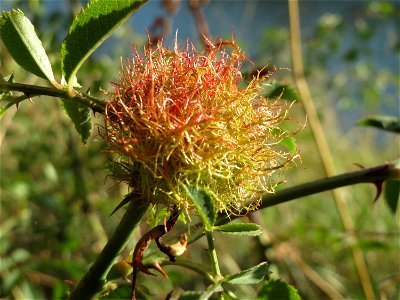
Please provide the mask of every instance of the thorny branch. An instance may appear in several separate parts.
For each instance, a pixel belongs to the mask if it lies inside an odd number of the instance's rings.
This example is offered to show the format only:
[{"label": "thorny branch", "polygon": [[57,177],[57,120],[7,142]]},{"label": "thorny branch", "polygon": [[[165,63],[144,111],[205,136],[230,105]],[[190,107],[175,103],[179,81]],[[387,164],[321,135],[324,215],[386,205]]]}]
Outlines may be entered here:
[{"label": "thorny branch", "polygon": [[93,110],[93,112],[104,113],[105,101],[92,96],[86,93],[77,93],[71,97],[66,90],[58,89],[52,87],[48,87],[33,85],[19,83],[9,82],[4,80],[0,80],[0,92],[4,92],[15,91],[23,93],[25,95],[18,97],[13,97],[7,100],[7,104],[5,105],[7,108],[13,105],[17,105],[24,100],[26,100],[36,96],[49,96],[57,98],[66,99],[72,100]]},{"label": "thorny branch", "polygon": [[[169,257],[170,261],[175,261],[176,257],[182,254],[186,250],[187,236],[185,235],[183,239],[177,243],[172,245],[165,245],[162,240],[162,237],[172,230],[175,225],[180,213],[179,209],[177,207],[173,207],[169,219],[162,225],[156,226],[146,233],[137,243],[134,251],[131,264],[133,268],[132,279],[132,286],[131,299],[136,300],[136,282],[138,273],[142,272],[149,275],[155,275],[142,263],[144,252],[149,246],[151,241],[154,239],[159,249]],[[165,277],[168,278],[167,274],[163,270],[158,263],[154,263],[149,267],[156,270]]]},{"label": "thorny branch", "polygon": [[[275,194],[264,194],[260,205],[256,210],[260,210],[283,203],[294,200],[298,200],[303,197],[338,188],[363,183],[371,183],[375,185],[377,189],[377,193],[374,201],[376,202],[377,197],[381,194],[382,184],[388,180],[400,180],[400,169],[393,163],[386,163],[380,165],[338,175],[324,178],[305,183],[277,191]],[[222,225],[242,216],[246,215],[246,212],[236,211],[235,213],[229,216],[220,213],[214,225]],[[189,243],[192,243],[204,235],[201,224],[196,224],[191,227],[190,231],[192,232]]]}]

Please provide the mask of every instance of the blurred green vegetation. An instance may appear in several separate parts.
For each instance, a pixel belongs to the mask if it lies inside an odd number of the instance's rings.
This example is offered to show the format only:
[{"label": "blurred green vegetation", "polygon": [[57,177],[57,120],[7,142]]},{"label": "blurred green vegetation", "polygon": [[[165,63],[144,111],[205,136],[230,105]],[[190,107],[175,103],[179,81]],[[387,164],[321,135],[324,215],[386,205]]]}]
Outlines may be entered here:
[{"label": "blurred green vegetation", "polygon": [[[0,136],[0,184],[1,194],[0,229],[0,297],[7,299],[60,299],[68,289],[67,281],[79,280],[111,234],[123,212],[108,217],[127,189],[106,176],[107,153],[96,129],[87,146],[82,145],[70,122],[55,99],[36,97],[7,112],[1,121]],[[265,228],[262,238],[216,237],[217,250],[220,255],[222,273],[233,273],[267,260],[271,263],[272,278],[280,278],[293,284],[305,299],[326,299],[331,289],[348,299],[363,299],[363,293],[354,265],[350,247],[356,235],[364,252],[376,294],[383,299],[393,299],[400,293],[399,228],[398,216],[393,216],[382,200],[372,204],[376,191],[373,186],[363,185],[345,188],[356,231],[345,235],[330,193],[323,193],[267,209],[252,216]],[[384,46],[393,54],[393,64],[399,64],[400,41],[395,24],[399,21],[399,5],[393,2],[367,1],[361,4],[355,18],[350,21],[340,15],[328,13],[320,16],[315,28],[304,37],[304,51],[307,76],[332,152],[338,173],[355,170],[353,163],[369,166],[392,160],[399,156],[399,138],[394,134],[356,126],[357,119],[387,110],[399,116],[399,71],[380,66],[376,61],[377,50],[371,41],[383,33]],[[72,0],[60,10],[46,12],[46,1],[17,1],[11,6],[21,8],[35,25],[53,64],[58,65],[58,49],[60,41],[80,4]],[[295,136],[303,161],[286,173],[287,187],[324,176],[309,128],[305,128]],[[99,88],[108,89],[108,83],[118,76],[119,62],[117,48],[113,56],[101,55],[91,58],[84,66],[79,77],[80,84],[100,96]],[[152,289],[151,293],[165,295],[175,287],[203,290],[204,284],[199,275],[180,267],[168,266],[166,270],[171,279],[140,276],[138,282]],[[265,64],[271,61],[277,66],[290,66],[288,45],[289,31],[284,26],[264,30],[259,52],[264,54],[257,59]],[[4,47],[0,45],[1,73],[7,75],[14,72],[16,82],[44,85],[44,81],[27,74],[14,63]],[[201,240],[190,246],[185,258],[208,265],[205,241]],[[121,287],[108,296],[111,298],[128,297],[131,283],[121,279],[118,283]],[[299,105],[293,104],[292,115],[303,124],[306,119]],[[129,28],[121,28],[117,40],[132,39]],[[246,287],[237,292],[250,298],[255,298],[256,290]],[[290,72],[280,71],[277,78],[291,85]],[[147,227],[144,223],[130,243],[131,248]],[[345,42],[342,37],[349,34],[349,28],[356,28]],[[96,117],[94,121],[101,128],[102,120]],[[144,36],[134,36],[138,42],[143,42]],[[123,255],[128,255],[130,249],[126,249]]]}]

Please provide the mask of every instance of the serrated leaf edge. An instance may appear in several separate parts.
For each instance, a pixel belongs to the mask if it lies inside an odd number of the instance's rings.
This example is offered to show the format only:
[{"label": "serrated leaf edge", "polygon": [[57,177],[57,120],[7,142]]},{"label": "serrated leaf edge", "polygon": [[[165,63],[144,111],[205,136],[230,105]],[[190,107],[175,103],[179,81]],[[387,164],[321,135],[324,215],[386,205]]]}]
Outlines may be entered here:
[{"label": "serrated leaf edge", "polygon": [[37,35],[34,25],[30,21],[20,9],[14,9],[8,12],[3,11],[1,18],[8,17],[9,20],[13,25],[15,29],[18,33],[23,43],[28,49],[32,54],[34,49],[29,41],[21,32],[21,28],[15,23],[15,19],[12,17],[22,18],[26,25],[30,27],[29,29],[34,33],[34,37],[30,36],[29,38],[37,39],[38,45],[35,52],[41,52],[41,58],[46,61],[39,60],[38,62],[38,57],[35,55],[31,55],[32,58],[41,72],[44,77],[57,88],[61,87],[55,79],[51,64],[49,60],[46,52],[43,46],[42,42]]}]

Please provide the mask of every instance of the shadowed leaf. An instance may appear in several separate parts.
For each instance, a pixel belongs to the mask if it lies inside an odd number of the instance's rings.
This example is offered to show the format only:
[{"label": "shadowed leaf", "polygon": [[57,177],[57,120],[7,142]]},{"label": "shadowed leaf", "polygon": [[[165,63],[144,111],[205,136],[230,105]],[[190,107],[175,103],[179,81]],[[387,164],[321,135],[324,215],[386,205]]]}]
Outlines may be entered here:
[{"label": "shadowed leaf", "polygon": [[130,202],[134,199],[133,194],[129,194],[124,197],[124,198],[116,207],[111,213],[110,216],[111,216],[117,211],[124,206]]},{"label": "shadowed leaf", "polygon": [[400,133],[400,119],[396,117],[392,116],[385,115],[381,115],[379,116],[372,116],[358,121],[356,125],[365,126],[370,126],[378,128],[387,131],[395,132],[396,133]]},{"label": "shadowed leaf", "polygon": [[87,107],[68,99],[62,99],[63,106],[68,115],[74,123],[75,127],[81,138],[82,142],[86,144],[86,142],[89,137],[91,133],[92,128],[91,115],[91,110]]},{"label": "shadowed leaf", "polygon": [[384,193],[386,202],[392,213],[395,214],[397,210],[399,201],[400,199],[400,181],[391,180],[387,180],[385,184]]},{"label": "shadowed leaf", "polygon": [[259,300],[277,300],[275,299],[284,300],[301,300],[301,298],[298,293],[298,292],[294,287],[283,281],[279,280],[270,280],[265,284],[259,292],[257,298]]},{"label": "shadowed leaf", "polygon": [[268,276],[268,264],[267,262],[263,262],[263,263],[251,268],[232,275],[225,277],[224,282],[227,282],[231,284],[245,285],[250,284],[255,284],[261,281],[267,276]]},{"label": "shadowed leaf", "polygon": [[211,229],[213,224],[214,224],[217,216],[217,212],[215,207],[214,202],[211,196],[208,192],[203,189],[197,187],[191,186],[184,186],[188,194],[193,201],[194,204],[206,229]]},{"label": "shadowed leaf", "polygon": [[275,98],[279,98],[284,100],[294,102],[292,101],[297,101],[299,100],[299,96],[296,90],[292,87],[286,84],[275,83],[268,89],[273,89],[264,96],[267,98],[273,99]]}]

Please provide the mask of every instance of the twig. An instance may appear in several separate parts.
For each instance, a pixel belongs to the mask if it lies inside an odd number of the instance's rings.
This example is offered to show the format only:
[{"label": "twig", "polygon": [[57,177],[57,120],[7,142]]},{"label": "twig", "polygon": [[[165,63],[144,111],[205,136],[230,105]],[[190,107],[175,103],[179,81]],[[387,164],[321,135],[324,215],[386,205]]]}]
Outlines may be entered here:
[{"label": "twig", "polygon": [[106,277],[114,262],[117,257],[126,245],[133,231],[144,215],[149,207],[149,203],[143,199],[137,199],[131,202],[120,223],[106,245],[89,270],[76,286],[71,293],[70,300],[79,300],[92,299],[102,288],[106,281]]},{"label": "twig", "polygon": [[[263,209],[293,200],[297,200],[303,197],[338,188],[363,183],[372,183],[374,184],[385,181],[389,179],[400,179],[400,169],[391,164],[384,164],[373,167],[360,170],[354,172],[350,172],[309,182],[278,191],[274,194],[263,194],[261,205],[256,209],[260,210]],[[236,211],[234,215],[219,214],[219,215],[214,225],[222,225],[227,223],[246,214],[246,212]],[[204,235],[202,226],[197,224],[192,226],[190,230],[191,232],[189,243],[192,243]]]},{"label": "twig", "polygon": [[25,97],[23,98],[17,97],[14,99],[7,101],[3,101],[9,106],[14,104],[18,105],[21,101],[37,96],[50,96],[58,98],[67,99],[74,101],[90,108],[95,112],[99,112],[100,113],[104,112],[105,106],[105,102],[90,95],[83,93],[78,93],[71,97],[66,90],[62,90],[50,87],[39,86],[19,83],[8,82],[4,80],[0,80],[0,91],[16,91],[24,93]]}]

